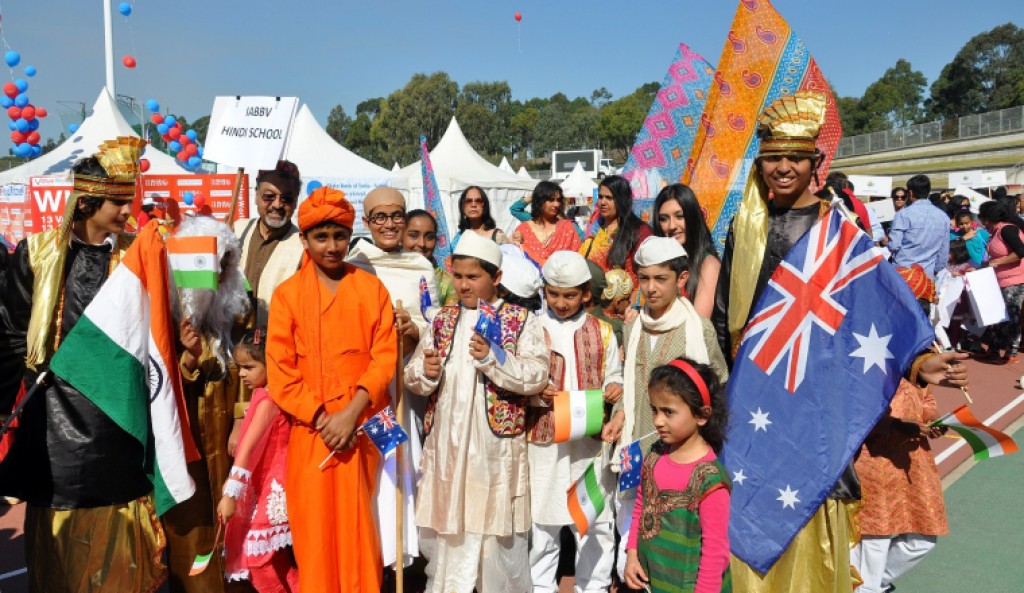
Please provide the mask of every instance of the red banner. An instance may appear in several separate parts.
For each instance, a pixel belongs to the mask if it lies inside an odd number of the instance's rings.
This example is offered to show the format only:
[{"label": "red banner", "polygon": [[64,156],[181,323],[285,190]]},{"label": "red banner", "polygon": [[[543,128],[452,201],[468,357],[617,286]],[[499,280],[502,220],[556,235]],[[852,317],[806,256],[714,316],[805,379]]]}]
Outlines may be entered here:
[{"label": "red banner", "polygon": [[27,199],[27,186],[23,184],[11,184],[3,186],[0,192],[0,232],[8,244],[15,245],[31,230],[31,216]]},{"label": "red banner", "polygon": [[66,202],[72,190],[72,182],[70,177],[59,175],[39,176],[29,178],[29,200],[31,211],[31,227],[25,229],[26,235],[33,234],[59,227],[62,222]]},{"label": "red banner", "polygon": [[[143,199],[150,198],[156,202],[157,215],[172,219],[176,225],[180,223],[183,216],[190,212],[213,216],[219,220],[225,221],[231,206],[231,198],[236,178],[236,174],[209,174],[205,175],[143,175],[139,184],[137,204],[132,209],[137,214]],[[249,205],[248,174],[243,176],[235,220],[249,218]],[[186,193],[191,193],[191,205],[187,203]]]}]

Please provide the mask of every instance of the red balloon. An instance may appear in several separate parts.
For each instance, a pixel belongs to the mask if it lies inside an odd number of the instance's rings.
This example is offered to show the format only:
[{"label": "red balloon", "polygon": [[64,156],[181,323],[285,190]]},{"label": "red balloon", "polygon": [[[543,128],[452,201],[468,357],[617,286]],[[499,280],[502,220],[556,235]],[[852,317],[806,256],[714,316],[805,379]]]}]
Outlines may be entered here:
[{"label": "red balloon", "polygon": [[190,156],[196,156],[198,153],[198,148],[194,144],[190,144],[184,147],[184,151]]},{"label": "red balloon", "polygon": [[24,143],[26,138],[24,133],[16,130],[11,132],[11,139],[13,143],[18,144]]},{"label": "red balloon", "polygon": [[40,134],[36,131],[32,131],[27,134],[26,138],[26,142],[33,145],[38,144],[40,140]]},{"label": "red balloon", "polygon": [[186,162],[188,158],[188,157],[187,153],[183,150],[177,153],[176,157],[178,161]]},{"label": "red balloon", "polygon": [[516,12],[514,15],[515,19],[517,22],[521,22],[522,18],[522,14],[520,12]]},{"label": "red balloon", "polygon": [[27,105],[27,106],[23,108],[21,113],[21,117],[27,121],[32,121],[37,115],[35,107],[31,105]]},{"label": "red balloon", "polygon": [[173,140],[178,140],[181,135],[181,129],[177,127],[168,129],[168,136]]},{"label": "red balloon", "polygon": [[142,158],[139,163],[140,167],[140,171],[144,173],[148,171],[150,167],[150,162],[148,159]]},{"label": "red balloon", "polygon": [[135,68],[137,64],[135,58],[129,55],[123,57],[122,63],[125,67],[131,69]]},{"label": "red balloon", "polygon": [[183,146],[188,146],[192,144],[191,138],[190,140],[187,135],[183,134],[179,135],[178,140],[182,145]]},{"label": "red balloon", "polygon": [[39,118],[45,118],[48,114],[47,110],[45,108],[39,107],[37,108],[36,109],[36,117]]},{"label": "red balloon", "polygon": [[164,120],[164,116],[159,113],[155,113],[151,115],[151,122],[157,125],[161,124]]},{"label": "red balloon", "polygon": [[193,202],[194,206],[198,209],[202,210],[206,204],[206,200],[205,196],[201,195],[196,195]]},{"label": "red balloon", "polygon": [[7,111],[8,115],[11,120],[16,120],[21,118],[22,113],[22,109],[16,106],[11,106]]},{"label": "red balloon", "polygon": [[13,99],[19,94],[19,90],[13,82],[9,82],[3,85],[3,89],[4,93],[9,97]]}]

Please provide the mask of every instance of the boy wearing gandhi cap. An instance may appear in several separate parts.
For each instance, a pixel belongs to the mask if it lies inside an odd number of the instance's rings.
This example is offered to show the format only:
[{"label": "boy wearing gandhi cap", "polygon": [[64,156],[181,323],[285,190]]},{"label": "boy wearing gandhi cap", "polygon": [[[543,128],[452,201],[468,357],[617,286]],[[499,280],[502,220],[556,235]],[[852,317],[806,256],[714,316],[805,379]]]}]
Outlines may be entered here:
[{"label": "boy wearing gandhi cap", "polygon": [[[672,237],[649,237],[642,242],[635,255],[639,287],[647,302],[635,320],[624,327],[625,354],[623,398],[615,405],[612,418],[605,427],[602,437],[609,442],[619,441],[620,447],[641,438],[641,447],[646,451],[656,440],[647,386],[651,370],[681,356],[712,367],[723,385],[728,377],[728,371],[712,322],[698,315],[689,300],[680,298],[679,286],[684,284],[688,266],[687,253],[683,247]],[[625,546],[637,490],[631,489],[616,495],[617,524],[622,538],[617,568],[621,577],[625,562]]]},{"label": "boy wearing gandhi cap", "polygon": [[[552,442],[554,434],[553,408],[532,408],[529,455],[531,481],[532,545],[530,554],[534,591],[558,591],[556,574],[559,563],[560,530],[567,525],[576,537],[578,550],[575,564],[576,586],[579,591],[607,591],[610,585],[614,556],[614,527],[610,504],[603,505],[605,509],[590,526],[585,536],[581,537],[570,515],[565,493],[597,455],[602,454],[595,468],[604,493],[614,492],[614,478],[608,466],[608,452],[602,453],[602,441],[590,437],[559,443]],[[615,336],[611,325],[585,312],[590,296],[591,273],[584,257],[573,251],[559,251],[550,255],[542,268],[548,312],[541,320],[550,340],[551,358],[549,383],[541,397],[549,401],[560,391],[603,390],[605,403],[617,402],[622,395],[622,365]]]},{"label": "boy wearing gandhi cap", "polygon": [[[430,397],[423,425],[427,434],[423,449],[415,524],[421,528],[421,548],[429,559],[427,591],[435,593],[470,593],[474,590],[525,593],[531,589],[528,546],[530,515],[526,433],[526,403],[529,395],[539,394],[547,383],[549,360],[540,319],[521,307],[504,302],[495,292],[501,280],[502,253],[496,243],[474,233],[464,234],[453,254],[452,279],[460,303],[443,307],[434,318],[405,369],[406,386],[414,393]],[[500,346],[506,353],[500,363],[484,338],[475,331],[482,302],[494,308],[501,332]]]}]

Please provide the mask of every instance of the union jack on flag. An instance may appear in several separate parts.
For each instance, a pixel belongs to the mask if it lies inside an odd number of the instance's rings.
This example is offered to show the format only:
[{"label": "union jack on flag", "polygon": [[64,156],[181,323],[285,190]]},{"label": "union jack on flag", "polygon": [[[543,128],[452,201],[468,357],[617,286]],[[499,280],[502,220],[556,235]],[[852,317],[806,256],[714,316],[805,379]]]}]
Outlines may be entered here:
[{"label": "union jack on flag", "polygon": [[428,284],[425,277],[421,276],[419,283],[419,298],[421,315],[427,320],[427,311],[432,305],[431,297],[430,297]]},{"label": "union jack on flag", "polygon": [[386,456],[400,445],[408,440],[408,435],[397,421],[394,411],[388,406],[367,420],[360,428],[380,451],[382,455]]},{"label": "union jack on flag", "polygon": [[641,446],[641,440],[637,440],[621,448],[619,452],[619,458],[621,469],[619,480],[619,492],[638,487],[641,477],[643,456]]},{"label": "union jack on flag", "polygon": [[478,300],[478,310],[479,314],[474,330],[489,343],[491,352],[495,357],[499,365],[503,365],[506,360],[506,353],[502,346],[502,338],[500,322],[497,311],[492,304],[482,299]]},{"label": "union jack on flag", "polygon": [[900,273],[879,254],[872,241],[835,207],[796,242],[763,289],[739,347],[727,388],[729,423],[721,457],[732,483],[729,537],[733,553],[757,571],[766,573],[824,500],[889,403],[906,369],[934,338],[934,331]]}]

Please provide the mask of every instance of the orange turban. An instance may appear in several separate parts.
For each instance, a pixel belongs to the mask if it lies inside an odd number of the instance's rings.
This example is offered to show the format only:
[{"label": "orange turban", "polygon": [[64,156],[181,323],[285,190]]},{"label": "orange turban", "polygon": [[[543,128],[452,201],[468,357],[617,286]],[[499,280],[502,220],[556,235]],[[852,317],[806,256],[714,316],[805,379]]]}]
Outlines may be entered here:
[{"label": "orange turban", "polygon": [[323,186],[313,191],[300,206],[298,213],[298,223],[300,230],[305,231],[324,222],[329,221],[352,229],[355,217],[355,210],[342,191]]}]

